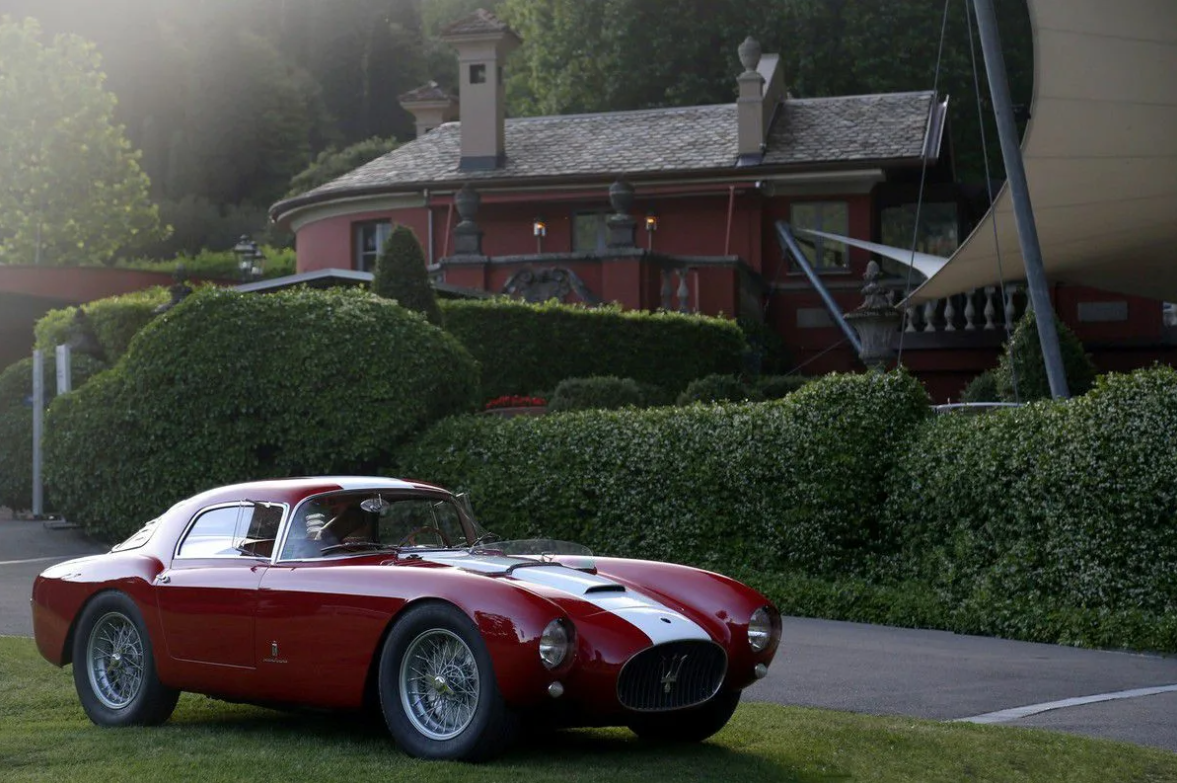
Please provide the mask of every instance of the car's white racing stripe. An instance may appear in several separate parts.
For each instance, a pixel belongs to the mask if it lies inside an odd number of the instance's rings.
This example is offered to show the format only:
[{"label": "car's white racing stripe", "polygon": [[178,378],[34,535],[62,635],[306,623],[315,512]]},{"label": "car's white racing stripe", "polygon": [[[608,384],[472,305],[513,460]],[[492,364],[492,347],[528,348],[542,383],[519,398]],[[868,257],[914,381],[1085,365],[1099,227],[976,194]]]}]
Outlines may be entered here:
[{"label": "car's white racing stripe", "polygon": [[628,622],[640,631],[654,644],[685,640],[711,640],[710,636],[704,629],[682,614],[645,595],[638,593],[602,576],[565,567],[556,563],[536,565],[533,559],[444,553],[422,555],[424,559],[482,573],[507,575],[511,565],[521,566],[509,571],[510,578],[527,583],[539,585],[571,594]]}]

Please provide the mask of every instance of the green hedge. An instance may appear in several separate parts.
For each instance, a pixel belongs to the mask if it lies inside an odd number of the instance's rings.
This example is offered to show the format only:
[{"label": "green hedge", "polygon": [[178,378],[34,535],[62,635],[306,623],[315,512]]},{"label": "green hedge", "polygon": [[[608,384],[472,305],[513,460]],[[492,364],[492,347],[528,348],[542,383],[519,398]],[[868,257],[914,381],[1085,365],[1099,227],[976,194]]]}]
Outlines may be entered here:
[{"label": "green hedge", "polygon": [[703,403],[757,401],[761,400],[762,396],[756,387],[747,385],[738,376],[730,375],[713,374],[691,381],[677,399],[677,405],[686,405],[699,402]]},{"label": "green hedge", "polygon": [[726,319],[671,313],[626,312],[614,307],[588,308],[551,303],[535,305],[507,299],[477,301],[453,300],[440,302],[447,327],[482,365],[482,386],[487,399],[510,394],[531,394],[541,390],[552,390],[562,379],[611,374],[666,388],[677,394],[694,378],[714,373],[737,373],[745,346],[744,336],[735,322]]},{"label": "green hedge", "polygon": [[642,407],[648,404],[649,397],[640,384],[630,378],[620,378],[613,376],[595,376],[586,378],[573,378],[562,381],[558,384],[549,401],[549,410],[556,412],[597,409],[604,410],[632,407]]},{"label": "green hedge", "polygon": [[603,553],[673,560],[729,569],[734,564],[789,566],[814,572],[858,570],[887,547],[878,534],[884,479],[910,432],[928,413],[928,398],[918,382],[904,373],[825,376],[779,402],[613,411],[591,411],[509,419],[487,416],[455,417],[440,423],[402,453],[397,473],[471,492],[475,507],[490,529],[509,537],[543,534],[582,542]]},{"label": "green hedge", "polygon": [[[113,365],[126,352],[133,337],[156,316],[154,310],[171,299],[166,287],[153,287],[143,290],[97,300],[80,306],[85,316],[85,321],[100,346],[105,361]],[[67,307],[49,311],[37,323],[35,329],[35,346],[43,350],[52,351],[56,345],[70,342],[78,307]]]},{"label": "green hedge", "polygon": [[[15,510],[27,510],[32,508],[32,431],[33,408],[25,402],[33,393],[33,359],[27,358],[12,364],[0,374],[0,482],[0,505]],[[71,381],[75,389],[104,368],[104,364],[93,358],[82,354],[73,354],[71,358]],[[43,380],[47,401],[56,397],[56,355],[50,352],[44,361]],[[51,497],[46,494],[46,507],[52,509]]]},{"label": "green hedge", "polygon": [[1073,625],[1104,613],[1177,614],[1177,447],[1177,371],[1167,367],[1123,375],[1105,375],[1088,395],[1063,402],[1038,402],[1023,408],[971,417],[943,416],[925,425],[891,480],[886,520],[904,544],[904,562],[916,578],[927,580],[959,606],[961,612],[992,618],[992,631],[1037,636],[1034,626],[1053,613]]},{"label": "green hedge", "polygon": [[454,339],[413,313],[364,291],[299,289],[262,296],[209,288],[198,292],[139,331],[121,364],[50,407],[46,445],[47,473],[62,511],[100,537],[118,538],[191,493],[222,484],[255,478],[294,475],[371,472],[388,461],[394,450],[406,439],[440,417],[473,409],[478,399],[476,364]]},{"label": "green hedge", "polygon": [[[115,265],[120,268],[172,273],[181,263],[190,279],[235,281],[240,278],[239,257],[231,250],[214,251],[205,249],[193,254],[181,253],[168,260],[143,258],[120,260]],[[268,279],[292,275],[296,273],[296,254],[295,249],[266,245],[259,248],[265,257],[262,279]]]}]

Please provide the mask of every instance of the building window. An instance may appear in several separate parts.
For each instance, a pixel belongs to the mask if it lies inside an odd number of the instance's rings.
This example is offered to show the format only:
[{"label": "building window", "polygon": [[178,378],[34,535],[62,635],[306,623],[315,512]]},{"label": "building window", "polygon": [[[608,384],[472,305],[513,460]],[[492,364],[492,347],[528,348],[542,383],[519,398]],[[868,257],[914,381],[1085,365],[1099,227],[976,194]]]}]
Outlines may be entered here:
[{"label": "building window", "polygon": [[844,271],[848,269],[848,247],[843,243],[803,233],[807,229],[845,236],[849,236],[849,205],[845,202],[799,202],[792,204],[790,221],[796,238],[808,261],[819,271]]},{"label": "building window", "polygon": [[[956,204],[952,202],[926,202],[921,206],[911,203],[888,207],[881,210],[881,240],[883,244],[901,248],[910,248],[914,237],[917,251],[947,257],[951,256],[959,246],[959,224]],[[919,227],[917,232],[915,225],[917,210],[919,214]]]},{"label": "building window", "polygon": [[485,64],[474,64],[469,66],[469,80],[471,84],[479,84],[486,83],[487,79],[486,71],[487,67]]},{"label": "building window", "polygon": [[354,246],[353,267],[360,271],[373,271],[376,260],[383,249],[385,243],[391,233],[391,221],[373,221],[355,224],[354,229]]},{"label": "building window", "polygon": [[572,252],[599,253],[604,252],[607,246],[607,212],[580,212],[573,215]]}]

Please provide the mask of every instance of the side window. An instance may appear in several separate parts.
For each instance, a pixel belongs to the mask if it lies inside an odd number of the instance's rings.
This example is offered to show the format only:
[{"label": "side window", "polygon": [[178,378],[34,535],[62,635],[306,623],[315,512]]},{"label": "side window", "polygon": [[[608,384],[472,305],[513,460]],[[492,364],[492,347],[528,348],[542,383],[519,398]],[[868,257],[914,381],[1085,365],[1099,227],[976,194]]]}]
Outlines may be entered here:
[{"label": "side window", "polygon": [[243,557],[269,557],[283,514],[282,506],[245,505],[212,509],[201,514],[192,526],[177,552],[178,558]]},{"label": "side window", "polygon": [[139,530],[126,540],[114,546],[111,551],[114,552],[120,552],[143,547],[148,542],[158,526],[160,519],[159,517],[148,522]]}]

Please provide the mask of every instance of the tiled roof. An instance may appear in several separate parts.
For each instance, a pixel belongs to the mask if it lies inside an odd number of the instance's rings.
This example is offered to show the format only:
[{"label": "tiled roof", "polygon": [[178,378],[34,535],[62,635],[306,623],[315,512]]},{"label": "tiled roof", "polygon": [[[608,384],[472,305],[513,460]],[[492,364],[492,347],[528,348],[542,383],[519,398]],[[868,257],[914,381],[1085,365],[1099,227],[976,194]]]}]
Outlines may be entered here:
[{"label": "tiled roof", "polygon": [[[505,126],[506,164],[500,169],[481,171],[460,170],[460,123],[449,123],[317,189],[274,207],[275,214],[295,205],[330,199],[337,194],[405,189],[434,183],[562,177],[591,179],[621,175],[647,175],[734,170],[738,151],[736,104],[582,115],[508,119]],[[812,99],[787,99],[778,112],[770,132],[762,167],[915,160],[921,158],[934,93],[924,92]]]},{"label": "tiled roof", "polygon": [[398,96],[399,103],[409,103],[435,101],[445,101],[447,100],[456,101],[456,98],[438,85],[436,81],[431,81],[423,85]]},{"label": "tiled roof", "polygon": [[478,9],[469,15],[458,20],[446,27],[441,34],[442,38],[459,35],[494,33],[510,30],[508,25],[500,20],[492,13],[484,9]]},{"label": "tiled roof", "polygon": [[933,92],[923,92],[785,101],[770,131],[763,165],[919,158],[923,153],[928,120],[933,102]]}]

